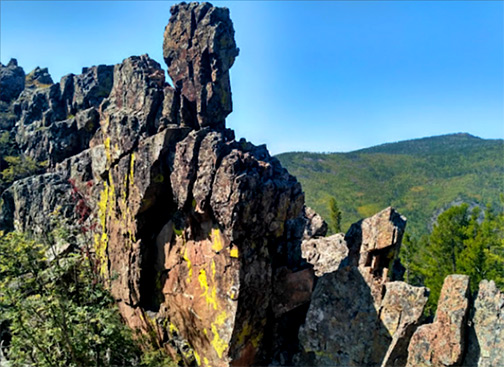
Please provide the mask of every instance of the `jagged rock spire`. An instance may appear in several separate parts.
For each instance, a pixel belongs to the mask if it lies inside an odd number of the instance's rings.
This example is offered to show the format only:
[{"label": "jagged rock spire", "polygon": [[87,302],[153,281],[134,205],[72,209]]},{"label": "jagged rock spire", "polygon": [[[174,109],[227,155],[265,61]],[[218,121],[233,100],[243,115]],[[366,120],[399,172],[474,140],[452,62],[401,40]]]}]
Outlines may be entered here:
[{"label": "jagged rock spire", "polygon": [[182,3],[171,7],[171,17],[164,33],[163,53],[165,61],[168,67],[168,72],[174,83],[175,88],[182,93],[182,104],[195,112],[199,126],[223,126],[224,119],[232,110],[232,106],[229,70],[239,52],[234,39],[234,28],[227,8],[214,7],[208,3]]}]

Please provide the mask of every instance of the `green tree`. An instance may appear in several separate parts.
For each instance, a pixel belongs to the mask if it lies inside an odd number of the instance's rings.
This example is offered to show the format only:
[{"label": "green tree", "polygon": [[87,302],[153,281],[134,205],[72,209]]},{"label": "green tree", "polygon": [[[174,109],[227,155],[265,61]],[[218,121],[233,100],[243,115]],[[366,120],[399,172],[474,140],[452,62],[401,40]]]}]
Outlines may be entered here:
[{"label": "green tree", "polygon": [[332,196],[329,200],[329,204],[330,218],[329,228],[332,233],[337,233],[341,232],[341,212],[337,203],[336,199]]},{"label": "green tree", "polygon": [[[470,211],[468,204],[451,207],[440,215],[432,231],[423,244],[416,246],[411,244],[411,239],[405,238],[406,254],[401,254],[401,258],[414,276],[409,282],[420,280],[431,290],[428,306],[429,311],[434,311],[440,294],[444,279],[447,275],[455,273],[469,275],[472,292],[476,290],[480,281],[484,279],[494,280],[500,288],[504,289],[504,200],[498,208],[488,206],[483,216],[480,208],[476,207]],[[418,256],[411,255],[411,250],[418,251]]]},{"label": "green tree", "polygon": [[427,246],[423,249],[421,259],[422,264],[420,271],[424,279],[425,284],[431,291],[427,308],[428,310],[433,312],[436,306],[445,277],[450,274],[457,273],[457,259],[464,249],[464,243],[467,239],[467,228],[470,216],[469,207],[466,203],[461,205],[452,207],[440,214],[429,238]]},{"label": "green tree", "polygon": [[474,210],[467,229],[467,233],[468,237],[464,244],[464,249],[458,260],[458,267],[462,273],[469,275],[471,279],[472,290],[475,291],[480,281],[484,279],[493,279],[500,288],[504,288],[504,242],[503,238],[504,232],[504,212],[502,207],[497,209],[487,206],[483,220],[479,223],[480,210]]},{"label": "green tree", "polygon": [[427,236],[423,236],[419,239],[410,235],[407,231],[403,237],[401,249],[399,254],[401,262],[405,268],[405,281],[410,284],[419,286],[423,284],[423,279],[421,271],[421,264],[422,262],[420,256],[421,254],[420,249],[426,245],[427,241]]}]

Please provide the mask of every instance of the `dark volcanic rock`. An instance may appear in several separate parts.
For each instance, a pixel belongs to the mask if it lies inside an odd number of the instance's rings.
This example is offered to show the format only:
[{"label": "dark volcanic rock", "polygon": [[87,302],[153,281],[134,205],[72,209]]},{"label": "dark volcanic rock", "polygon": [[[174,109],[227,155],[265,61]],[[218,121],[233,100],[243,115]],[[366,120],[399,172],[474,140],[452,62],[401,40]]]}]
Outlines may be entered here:
[{"label": "dark volcanic rock", "polygon": [[165,61],[168,66],[168,72],[172,79],[177,90],[181,91],[183,103],[193,104],[199,126],[215,126],[222,125],[226,116],[232,111],[229,71],[239,51],[234,40],[234,31],[228,9],[215,7],[208,3],[182,3],[171,8],[172,15],[165,31],[164,37],[163,52]]},{"label": "dark volcanic rock", "polygon": [[11,59],[6,67],[0,63],[0,100],[9,103],[13,100],[15,100],[24,89],[25,87],[25,74],[23,69],[17,65],[17,59]]},{"label": "dark volcanic rock", "polygon": [[66,83],[65,76],[60,84],[63,97],[71,95],[67,103],[72,107],[67,110],[71,114],[75,114],[76,111],[86,109],[93,107],[98,108],[100,104],[109,94],[111,90],[113,82],[113,66],[101,65],[88,68],[83,68],[81,75],[72,76],[73,82],[73,86]]}]

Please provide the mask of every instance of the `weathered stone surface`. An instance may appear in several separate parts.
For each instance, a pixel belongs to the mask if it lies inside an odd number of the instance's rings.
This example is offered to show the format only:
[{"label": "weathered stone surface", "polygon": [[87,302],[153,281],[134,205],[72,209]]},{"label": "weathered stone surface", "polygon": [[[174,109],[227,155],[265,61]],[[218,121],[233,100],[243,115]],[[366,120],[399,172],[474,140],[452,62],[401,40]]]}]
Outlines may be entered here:
[{"label": "weathered stone surface", "polygon": [[79,110],[83,110],[92,107],[98,108],[100,104],[109,94],[111,90],[113,82],[113,73],[114,67],[107,65],[100,65],[87,68],[83,68],[81,75],[71,75],[68,77],[64,77],[60,83],[61,93],[63,96],[67,97],[66,102],[68,106],[68,114],[74,114]]},{"label": "weathered stone surface", "polygon": [[305,324],[300,329],[299,338],[304,350],[304,355],[299,357],[297,365],[336,366],[349,366],[380,365],[386,352],[387,347],[391,341],[391,337],[379,318],[378,311],[374,306],[374,301],[368,285],[356,267],[349,266],[335,272],[329,273],[318,279],[306,318]]},{"label": "weathered stone surface", "polygon": [[182,99],[182,104],[195,105],[187,108],[196,112],[198,126],[221,126],[225,118],[232,110],[231,94],[229,72],[239,51],[235,44],[233,26],[229,16],[229,9],[214,7],[208,3],[183,3],[171,7],[171,18],[165,30],[163,48],[164,59],[168,67],[168,72],[174,83],[175,89],[181,91]]},{"label": "weathered stone surface", "polygon": [[52,85],[53,81],[48,71],[48,68],[43,68],[37,67],[26,75],[25,81],[25,85],[27,88],[31,88],[46,87]]},{"label": "weathered stone surface", "polygon": [[[25,126],[29,125],[36,121],[42,121],[43,126],[47,126],[56,121],[60,121],[67,118],[67,112],[62,102],[60,89],[57,83],[49,86],[35,89],[26,89],[23,91],[14,105],[14,111],[17,115],[19,119],[20,130]],[[23,132],[21,130],[18,134]]]},{"label": "weathered stone surface", "polygon": [[445,279],[439,300],[434,323],[420,326],[413,335],[408,350],[408,355],[407,366],[459,366],[464,356],[466,323],[469,307],[469,277],[465,275],[449,275]]},{"label": "weathered stone surface", "polygon": [[0,63],[0,100],[4,102],[10,103],[11,101],[16,99],[25,88],[25,74],[23,69],[17,65],[17,59],[11,59],[6,66]]},{"label": "weathered stone surface", "polygon": [[338,234],[330,237],[306,240],[302,244],[302,253],[320,277],[317,281],[305,321],[299,332],[299,339],[303,350],[295,356],[297,365],[331,366],[335,365],[348,366],[379,365],[388,366],[404,366],[407,358],[407,347],[412,334],[420,323],[428,292],[424,287],[413,287],[403,282],[389,282],[388,268],[397,255],[405,225],[405,219],[390,207],[374,216],[353,224],[346,235]]},{"label": "weathered stone surface", "polygon": [[493,281],[484,280],[480,282],[477,296],[474,303],[471,323],[472,327],[469,329],[468,346],[463,366],[485,367],[504,366],[504,294],[498,289]]},{"label": "weathered stone surface", "polygon": [[73,209],[73,203],[71,186],[60,174],[54,173],[45,174],[29,177],[15,182],[12,186],[3,193],[1,198],[3,203],[0,209],[0,228],[10,230],[14,229],[39,234],[48,232],[54,228],[55,223],[51,223],[51,219],[63,221],[65,219],[76,218]]},{"label": "weathered stone surface", "polygon": [[336,234],[329,237],[313,239],[303,241],[301,245],[302,255],[313,267],[315,272],[315,275],[320,276],[337,270],[342,262],[348,257],[348,249],[343,234]]},{"label": "weathered stone surface", "polygon": [[305,214],[306,222],[304,234],[304,238],[307,239],[320,237],[324,237],[327,234],[328,226],[321,216],[309,207],[305,207]]},{"label": "weathered stone surface", "polygon": [[357,265],[363,277],[370,288],[375,302],[375,308],[378,309],[381,303],[383,292],[383,284],[391,278],[393,265],[398,256],[403,235],[407,220],[391,207],[388,207],[375,215],[353,224],[350,228],[345,237],[349,251],[349,263]]},{"label": "weathered stone surface", "polygon": [[163,100],[164,74],[159,64],[146,55],[129,57],[113,68],[113,83],[110,94],[101,107],[102,111],[99,134],[97,134],[91,143],[92,146],[103,144],[107,147],[107,151],[110,156],[111,164],[125,154],[133,150],[138,144],[141,139],[154,135],[159,131],[156,121],[160,107]]},{"label": "weathered stone surface", "polygon": [[276,317],[286,313],[310,301],[314,284],[315,277],[312,269],[308,268],[300,271],[294,272],[286,267],[278,269],[274,280],[273,311]]},{"label": "weathered stone surface", "polygon": [[427,288],[423,287],[415,287],[403,282],[397,281],[385,283],[385,295],[383,298],[380,309],[380,320],[388,331],[392,336],[392,340],[385,355],[382,363],[382,367],[397,366],[405,366],[407,361],[408,356],[407,351],[410,340],[417,327],[421,325],[423,311],[428,299],[429,292]]},{"label": "weathered stone surface", "polygon": [[89,143],[99,125],[99,113],[93,108],[78,112],[76,116],[69,119],[51,123],[49,126],[45,126],[43,121],[36,121],[30,125],[18,127],[17,142],[20,149],[28,156],[39,162],[47,161],[51,165],[60,162],[65,159],[81,152],[89,147]]}]

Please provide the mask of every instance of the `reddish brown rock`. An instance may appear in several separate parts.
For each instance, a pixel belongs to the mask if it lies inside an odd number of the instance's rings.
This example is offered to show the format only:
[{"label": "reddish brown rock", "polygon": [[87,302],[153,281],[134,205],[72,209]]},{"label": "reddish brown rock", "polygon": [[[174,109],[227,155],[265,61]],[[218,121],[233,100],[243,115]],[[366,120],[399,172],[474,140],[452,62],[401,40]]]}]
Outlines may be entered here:
[{"label": "reddish brown rock", "polygon": [[182,104],[189,104],[187,108],[195,110],[197,118],[196,126],[222,126],[225,118],[232,110],[231,91],[230,86],[229,71],[239,51],[234,40],[234,31],[228,9],[215,7],[208,3],[182,3],[171,8],[171,18],[165,30],[163,48],[164,59],[168,67],[168,72],[172,79],[176,89],[181,91]]},{"label": "reddish brown rock", "polygon": [[403,282],[397,281],[385,283],[385,294],[382,301],[379,314],[381,321],[392,337],[392,340],[389,346],[382,362],[382,367],[401,366],[406,365],[408,355],[407,351],[410,340],[417,327],[421,325],[423,312],[428,299],[429,291],[424,287],[415,287]]},{"label": "reddish brown rock", "polygon": [[465,337],[467,317],[469,308],[469,277],[465,275],[451,275],[446,277],[441,292],[435,318],[433,323],[421,326],[416,331],[413,335],[408,350],[408,355],[407,366],[459,366],[464,356],[465,346]]},{"label": "reddish brown rock", "polygon": [[278,270],[274,280],[273,311],[276,317],[277,317],[298,307],[309,302],[311,298],[315,277],[312,269],[308,268],[297,272],[293,272],[286,267],[284,267]]}]

